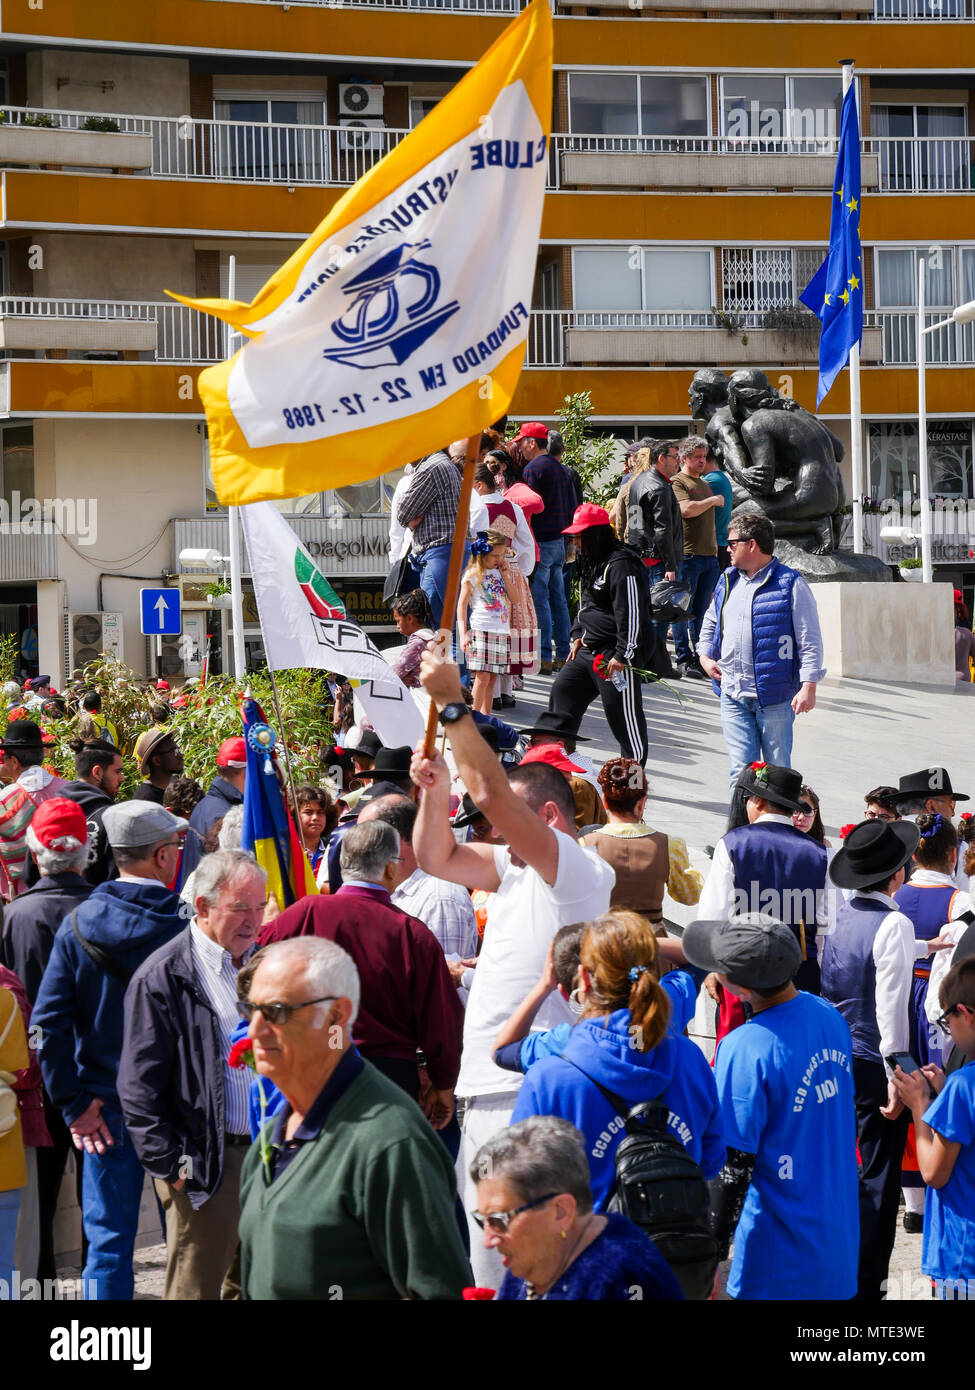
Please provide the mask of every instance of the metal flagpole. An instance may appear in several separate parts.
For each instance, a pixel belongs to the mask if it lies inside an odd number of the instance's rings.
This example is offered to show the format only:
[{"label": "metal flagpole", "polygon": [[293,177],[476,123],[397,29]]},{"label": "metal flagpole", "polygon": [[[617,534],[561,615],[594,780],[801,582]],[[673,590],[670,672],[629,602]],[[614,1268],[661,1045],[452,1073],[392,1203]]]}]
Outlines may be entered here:
[{"label": "metal flagpole", "polygon": [[[235,680],[242,681],[245,675],[245,658],[243,634],[242,591],[240,552],[240,526],[239,509],[235,506],[229,506],[228,513],[231,596],[233,656]],[[236,294],[236,258],[231,254],[228,266],[228,299],[233,300]],[[239,344],[239,335],[235,332],[230,335],[228,356],[232,356]]]},{"label": "metal flagpole", "polygon": [[[852,513],[853,525],[853,547],[856,554],[864,553],[864,529],[862,500],[864,491],[860,378],[860,344],[857,342],[851,345],[849,361],[850,420],[851,430]],[[843,97],[854,81],[854,60],[841,60],[843,79]],[[857,126],[859,131],[859,106]]]},{"label": "metal flagpole", "polygon": [[926,262],[924,256],[918,256],[918,297],[916,335],[917,345],[918,401],[918,451],[921,518],[922,583],[932,583],[932,552],[931,517],[927,440],[926,382],[925,291]]},{"label": "metal flagpole", "polygon": [[[481,435],[479,431],[467,439],[463,475],[445,589],[444,605],[440,623],[441,631],[452,635],[455,626],[456,610],[464,550],[469,528],[470,504],[475,467],[480,445]],[[438,711],[435,702],[431,699],[425,734],[424,747],[425,756],[429,758],[433,754],[436,742]]]}]

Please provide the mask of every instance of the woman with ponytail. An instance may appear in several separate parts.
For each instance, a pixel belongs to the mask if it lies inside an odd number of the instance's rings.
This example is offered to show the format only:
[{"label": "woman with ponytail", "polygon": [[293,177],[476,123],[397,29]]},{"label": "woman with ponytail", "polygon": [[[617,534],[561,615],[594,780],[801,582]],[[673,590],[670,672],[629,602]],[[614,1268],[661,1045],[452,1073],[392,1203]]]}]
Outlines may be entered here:
[{"label": "woman with ponytail", "polygon": [[613,1192],[615,1177],[614,1155],[625,1130],[625,1116],[634,1106],[661,1097],[670,1109],[669,1125],[708,1178],[715,1177],[724,1164],[725,1154],[717,1093],[711,1069],[699,1047],[670,1028],[671,1000],[660,985],[656,937],[649,921],[633,912],[616,910],[589,924],[582,941],[576,996],[583,1010],[561,1054],[541,1059],[528,1069],[511,1123],[536,1115],[552,1115],[568,1120],[584,1134],[590,1164],[595,1211],[605,1211]]}]

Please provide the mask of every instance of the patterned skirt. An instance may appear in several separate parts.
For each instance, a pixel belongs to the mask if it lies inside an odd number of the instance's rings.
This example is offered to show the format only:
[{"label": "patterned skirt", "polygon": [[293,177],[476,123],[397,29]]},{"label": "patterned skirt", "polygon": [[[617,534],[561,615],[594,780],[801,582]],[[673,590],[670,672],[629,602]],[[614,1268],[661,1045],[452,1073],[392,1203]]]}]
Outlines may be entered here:
[{"label": "patterned skirt", "polygon": [[510,657],[511,639],[507,632],[470,630],[470,644],[466,654],[468,669],[473,672],[482,671],[497,674],[508,674]]}]

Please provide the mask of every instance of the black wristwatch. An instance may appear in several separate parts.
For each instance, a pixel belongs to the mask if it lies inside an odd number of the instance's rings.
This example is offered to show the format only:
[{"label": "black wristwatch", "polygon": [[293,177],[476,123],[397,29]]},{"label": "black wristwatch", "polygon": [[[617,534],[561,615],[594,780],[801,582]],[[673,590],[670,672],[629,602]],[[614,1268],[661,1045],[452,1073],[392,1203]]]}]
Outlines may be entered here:
[{"label": "black wristwatch", "polygon": [[449,702],[439,714],[439,721],[441,725],[445,725],[454,723],[470,713],[469,707],[464,702]]}]

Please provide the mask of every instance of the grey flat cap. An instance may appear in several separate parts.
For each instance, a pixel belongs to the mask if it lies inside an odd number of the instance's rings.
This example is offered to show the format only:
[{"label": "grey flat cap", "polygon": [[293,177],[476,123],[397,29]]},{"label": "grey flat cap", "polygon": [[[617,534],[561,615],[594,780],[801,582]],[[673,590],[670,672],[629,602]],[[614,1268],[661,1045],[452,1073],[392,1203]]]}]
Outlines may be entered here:
[{"label": "grey flat cap", "polygon": [[735,915],[729,921],[696,920],[686,928],[681,942],[687,959],[699,968],[720,973],[746,988],[769,989],[783,986],[789,982],[801,964],[802,954],[793,929],[764,912]]},{"label": "grey flat cap", "polygon": [[111,848],[132,849],[147,846],[160,841],[177,832],[184,832],[188,827],[188,821],[151,802],[139,800],[123,802],[109,807],[104,811],[102,819]]}]

